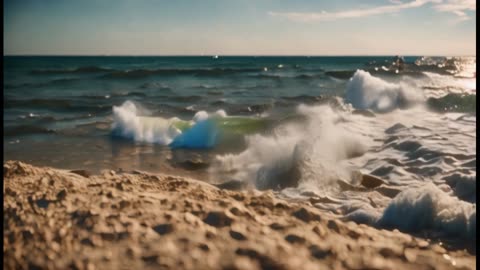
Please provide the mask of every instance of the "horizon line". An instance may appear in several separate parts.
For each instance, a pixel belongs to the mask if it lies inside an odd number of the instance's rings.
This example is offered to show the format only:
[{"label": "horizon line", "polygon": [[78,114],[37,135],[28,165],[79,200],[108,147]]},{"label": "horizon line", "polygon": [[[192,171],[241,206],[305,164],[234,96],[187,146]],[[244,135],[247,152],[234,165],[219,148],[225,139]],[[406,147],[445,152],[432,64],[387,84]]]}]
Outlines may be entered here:
[{"label": "horizon line", "polygon": [[449,55],[427,54],[330,54],[314,54],[310,55],[294,54],[274,55],[276,54],[225,54],[223,55],[219,54],[5,54],[2,56],[7,57],[17,56],[26,57],[212,57],[216,56],[221,57],[363,57],[367,56],[372,57],[388,57],[393,56],[416,57],[476,57],[476,54],[467,55],[453,54]]}]

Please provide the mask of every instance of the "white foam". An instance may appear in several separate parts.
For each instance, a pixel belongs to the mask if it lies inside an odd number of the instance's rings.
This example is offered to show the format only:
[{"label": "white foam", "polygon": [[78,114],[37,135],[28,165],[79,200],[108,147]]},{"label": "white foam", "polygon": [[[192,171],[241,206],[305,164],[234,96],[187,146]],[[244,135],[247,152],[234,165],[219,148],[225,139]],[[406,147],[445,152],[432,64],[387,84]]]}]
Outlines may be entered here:
[{"label": "white foam", "polygon": [[194,115],[193,120],[194,122],[198,122],[201,121],[208,119],[209,116],[207,112],[205,111],[199,111]]},{"label": "white foam", "polygon": [[346,158],[354,152],[360,152],[365,151],[365,138],[359,135],[348,132],[344,127],[341,115],[328,106],[310,107],[302,105],[298,107],[298,112],[310,118],[307,123],[293,123],[281,126],[275,130],[273,135],[266,136],[257,134],[246,137],[247,149],[239,154],[229,154],[218,157],[211,170],[214,175],[235,171],[234,179],[246,181],[254,181],[259,188],[273,187],[283,179],[300,176],[298,188],[307,190],[328,188],[339,178],[344,179],[349,177],[347,170],[339,165],[338,161]]},{"label": "white foam", "polygon": [[194,115],[191,128],[183,132],[173,125],[181,120],[175,117],[168,119],[160,117],[154,117],[144,116],[150,114],[147,110],[136,104],[131,101],[126,101],[120,106],[113,106],[113,117],[112,134],[139,142],[143,142],[156,143],[166,145],[176,142],[172,146],[177,147],[196,148],[213,147],[217,138],[217,132],[214,125],[210,125],[202,123],[211,118],[222,118],[228,116],[224,110],[220,110],[210,114],[205,111],[199,111]]},{"label": "white foam", "polygon": [[169,144],[173,139],[175,137],[182,133],[176,128],[172,124],[180,119],[176,118],[166,119],[159,117],[153,117],[141,116],[138,108],[132,101],[126,101],[120,106],[113,106],[113,123],[112,130],[114,134],[140,142],[144,142],[157,143],[165,145]]},{"label": "white foam", "polygon": [[212,116],[213,117],[218,117],[223,118],[227,117],[227,113],[223,110],[219,109],[221,110],[217,110]]},{"label": "white foam", "polygon": [[220,109],[213,113],[209,113],[205,111],[199,111],[194,115],[193,120],[194,122],[198,122],[206,120],[212,118],[222,118],[227,117],[227,113],[224,110]]},{"label": "white foam", "polygon": [[397,228],[404,231],[413,232],[428,229],[432,229],[443,232],[453,236],[462,237],[471,237],[476,235],[476,205],[465,202],[458,199],[447,194],[431,183],[429,183],[421,187],[410,188],[397,195],[390,203],[379,220],[378,225],[384,227],[390,227]]},{"label": "white foam", "polygon": [[414,85],[398,84],[388,82],[373,76],[368,72],[361,70],[357,70],[354,75],[347,84],[345,101],[352,104],[352,106],[358,109],[371,109],[378,112],[386,112],[391,111],[406,103],[413,103],[424,99],[422,93],[416,89]]}]

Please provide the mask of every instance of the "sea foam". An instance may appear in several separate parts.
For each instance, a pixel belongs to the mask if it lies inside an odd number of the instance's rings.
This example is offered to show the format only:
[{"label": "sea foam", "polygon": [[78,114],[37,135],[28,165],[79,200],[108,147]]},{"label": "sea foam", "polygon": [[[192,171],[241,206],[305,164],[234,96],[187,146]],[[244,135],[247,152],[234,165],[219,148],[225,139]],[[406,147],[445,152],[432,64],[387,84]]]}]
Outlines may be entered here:
[{"label": "sea foam", "polygon": [[[226,117],[225,111],[220,110],[212,114],[202,111],[197,112],[194,116],[192,121],[183,121],[175,117],[168,119],[157,117],[142,116],[142,110],[135,104],[131,101],[126,101],[120,106],[113,106],[113,117],[112,134],[118,136],[140,142],[159,143],[157,144],[168,145],[174,148],[208,148],[214,146],[218,138],[218,129],[215,122],[211,119]],[[187,127],[183,132],[178,127],[180,123]]]},{"label": "sea foam", "polygon": [[476,205],[465,202],[444,192],[432,183],[429,183],[421,187],[410,188],[402,192],[393,199],[384,211],[382,216],[378,221],[378,226],[389,228],[397,228],[403,231],[412,232],[417,232],[422,230],[431,229],[443,232],[449,235],[464,237],[475,239],[476,231]]},{"label": "sea foam", "polygon": [[346,91],[345,101],[358,109],[371,109],[377,112],[388,112],[400,107],[404,107],[410,104],[423,100],[423,96],[420,91],[416,91],[413,85],[391,83],[373,76],[368,72],[361,70],[357,70],[347,84]]},{"label": "sea foam", "polygon": [[166,145],[173,141],[173,139],[182,132],[171,124],[179,119],[177,118],[166,119],[159,117],[154,117],[140,116],[139,108],[131,101],[126,101],[120,106],[113,106],[113,119],[112,134],[139,142],[144,142],[157,143]]},{"label": "sea foam", "polygon": [[411,187],[398,194],[387,206],[381,214],[378,209],[364,206],[346,215],[346,219],[357,222],[371,225],[382,228],[393,229],[398,229],[405,232],[419,232],[428,230],[432,230],[443,233],[445,235],[463,238],[468,238],[475,242],[476,230],[476,204],[472,204],[458,199],[443,191],[432,183],[428,183],[419,187]]},{"label": "sea foam", "polygon": [[307,122],[303,123],[295,122],[277,126],[271,135],[255,134],[246,137],[247,149],[238,154],[228,154],[217,157],[210,172],[215,175],[235,171],[233,178],[242,181],[253,181],[258,189],[294,187],[308,186],[307,190],[312,188],[329,189],[337,179],[345,179],[350,177],[349,171],[339,165],[337,161],[361,154],[366,150],[367,139],[358,134],[352,134],[344,128],[343,122],[347,116],[335,111],[329,106],[323,106],[313,107],[302,105],[297,108],[298,113],[307,117]]}]

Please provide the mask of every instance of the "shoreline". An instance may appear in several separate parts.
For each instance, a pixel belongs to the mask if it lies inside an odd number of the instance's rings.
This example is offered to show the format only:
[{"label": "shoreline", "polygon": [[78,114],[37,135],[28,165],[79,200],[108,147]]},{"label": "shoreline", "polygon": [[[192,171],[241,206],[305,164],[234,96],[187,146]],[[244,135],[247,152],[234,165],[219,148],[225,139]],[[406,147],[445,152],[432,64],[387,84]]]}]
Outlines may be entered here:
[{"label": "shoreline", "polygon": [[335,217],[317,209],[308,202],[296,202],[280,199],[270,191],[232,191],[220,189],[205,182],[185,177],[136,171],[120,173],[106,170],[97,175],[90,175],[81,170],[75,172],[47,167],[38,167],[17,161],[4,161],[4,268],[9,269],[23,268],[76,269],[358,269],[364,268],[387,269],[449,269],[457,267],[464,269],[476,269],[476,256],[464,251],[450,251],[439,245],[398,231],[381,230],[351,222],[344,222]]}]

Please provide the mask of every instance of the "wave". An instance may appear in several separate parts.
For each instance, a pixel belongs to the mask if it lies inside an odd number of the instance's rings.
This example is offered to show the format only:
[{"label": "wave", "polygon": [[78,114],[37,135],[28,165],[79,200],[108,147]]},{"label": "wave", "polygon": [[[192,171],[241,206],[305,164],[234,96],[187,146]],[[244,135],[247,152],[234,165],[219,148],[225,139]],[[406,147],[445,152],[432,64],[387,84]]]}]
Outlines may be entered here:
[{"label": "wave", "polygon": [[339,79],[348,79],[352,77],[354,75],[355,71],[353,70],[347,70],[343,71],[327,71],[324,73],[328,76]]},{"label": "wave", "polygon": [[476,205],[462,201],[457,198],[450,195],[431,183],[428,183],[422,186],[409,188],[399,193],[387,206],[381,214],[373,210],[359,209],[347,214],[346,219],[360,223],[364,223],[382,228],[391,229],[398,229],[401,231],[409,233],[418,233],[432,230],[443,235],[445,237],[453,237],[462,238],[472,243],[475,243],[476,231]]},{"label": "wave", "polygon": [[34,120],[38,122],[52,122],[58,120],[58,119],[52,116],[48,115],[42,115],[31,113],[28,114],[19,116],[18,119],[27,120]]},{"label": "wave", "polygon": [[139,86],[140,89],[155,89],[166,90],[170,90],[172,89],[168,86],[162,83],[156,82],[147,82],[149,83],[145,83]]},{"label": "wave", "polygon": [[[343,126],[336,125],[343,116],[328,106],[309,107],[301,104],[297,110],[300,115],[306,117],[307,121],[288,121],[274,129],[270,135],[255,134],[246,137],[247,147],[242,153],[217,156],[210,171],[215,174],[247,182],[252,181],[258,189],[278,189],[307,184],[313,181],[315,187],[327,188],[339,178],[348,178],[349,174],[345,168],[339,167],[337,161],[361,154],[365,149],[364,139],[360,136],[354,135],[346,136]],[[232,176],[230,172],[236,172]]]},{"label": "wave", "polygon": [[228,105],[229,111],[233,114],[252,114],[252,113],[256,114],[260,114],[268,111],[274,108],[276,104],[277,103],[264,103],[262,104],[238,105],[236,104],[234,105]]},{"label": "wave", "polygon": [[110,72],[114,71],[113,69],[105,68],[97,66],[83,66],[85,67],[80,67],[73,69],[61,69],[33,70],[29,74],[36,75],[45,75],[64,74],[74,74],[79,73],[77,74],[86,73],[99,73]]},{"label": "wave", "polygon": [[29,88],[30,89],[36,88],[45,87],[53,85],[64,84],[73,82],[79,80],[75,78],[60,78],[62,79],[57,79],[51,80],[47,82],[32,83],[12,84],[7,84],[3,86],[7,89]]},{"label": "wave", "polygon": [[79,120],[91,118],[94,116],[91,114],[85,114],[70,116],[54,116],[46,114],[44,115],[40,114],[28,113],[30,114],[18,116],[17,120],[18,119],[26,121],[33,121],[36,123],[49,123],[63,121],[65,122]]},{"label": "wave", "polygon": [[429,72],[433,72],[445,75],[460,74],[462,73],[465,66],[471,64],[472,60],[467,58],[447,57],[421,57],[414,62],[414,67],[420,70]]},{"label": "wave", "polygon": [[[461,200],[466,201],[472,203],[476,203],[476,176],[470,175],[463,175],[459,173],[454,173],[443,178],[446,182],[452,189],[455,196]],[[476,168],[476,158],[471,161],[463,164],[462,163],[462,167],[467,167]]]},{"label": "wave", "polygon": [[46,86],[49,84],[47,83],[23,83],[21,84],[4,84],[4,88],[7,89],[28,88],[33,88]]},{"label": "wave", "polygon": [[65,108],[70,108],[72,104],[72,101],[64,99],[28,99],[24,100],[8,99],[10,100],[5,100],[4,105],[5,108],[11,108],[24,107],[29,108],[42,107]]},{"label": "wave", "polygon": [[416,232],[428,229],[433,229],[451,235],[464,237],[474,242],[476,234],[476,206],[462,201],[449,195],[430,183],[422,187],[412,188],[406,190],[397,195],[384,211],[382,217],[377,221],[379,226],[387,228],[397,228],[400,230],[408,232]]},{"label": "wave", "polygon": [[289,77],[276,74],[257,74],[255,75],[254,75],[249,76],[253,78],[268,79],[272,79],[279,80],[283,78],[289,78]]},{"label": "wave", "polygon": [[388,112],[398,108],[404,108],[416,102],[422,101],[424,99],[423,94],[410,86],[402,84],[396,84],[387,82],[379,78],[373,76],[368,72],[361,70],[357,70],[352,78],[347,82],[345,101],[351,104],[355,109],[371,109],[377,112]]},{"label": "wave", "polygon": [[296,79],[302,79],[307,80],[323,78],[326,76],[323,74],[300,74],[295,76]]},{"label": "wave", "polygon": [[154,69],[150,70],[146,69],[139,69],[124,71],[118,71],[112,72],[103,76],[103,78],[126,79],[133,79],[146,77],[155,75],[158,76],[172,76],[179,75],[202,76],[214,76],[231,75],[239,73],[259,72],[263,69],[253,68],[200,68],[196,69]]},{"label": "wave", "polygon": [[31,125],[18,125],[16,126],[4,127],[4,136],[15,136],[33,134],[50,134],[55,133],[55,131],[41,126]]},{"label": "wave", "polygon": [[33,109],[48,109],[53,110],[76,111],[87,111],[93,113],[93,112],[97,113],[104,112],[108,111],[111,107],[105,104],[94,105],[88,104],[83,104],[70,99],[9,99],[4,101],[4,108],[25,108],[30,110]]},{"label": "wave", "polygon": [[292,101],[300,103],[309,104],[317,103],[322,102],[326,100],[327,99],[321,96],[300,95],[298,95],[296,96],[286,97],[282,97],[281,99],[288,101]]},{"label": "wave", "polygon": [[[423,78],[427,77],[426,72],[442,75],[454,75],[450,72],[446,71],[442,68],[439,68],[435,66],[423,66],[419,67],[414,65],[408,65],[401,69],[395,66],[388,68],[384,66],[369,68],[364,69],[372,74],[380,76],[387,76],[391,77],[406,76],[416,78]],[[342,70],[338,71],[326,71],[325,75],[338,79],[346,80],[351,78],[355,74],[356,70]],[[323,75],[318,75],[319,78]]]},{"label": "wave", "polygon": [[453,112],[472,113],[476,113],[476,95],[457,94],[451,93],[439,98],[428,98],[427,103],[429,108],[437,112]]},{"label": "wave", "polygon": [[140,107],[131,101],[126,101],[120,106],[113,106],[113,116],[112,135],[130,139],[139,142],[143,142],[156,143],[169,146],[173,148],[211,148],[218,144],[223,137],[232,134],[247,134],[253,132],[257,132],[266,126],[266,121],[259,119],[240,117],[228,117],[223,109],[210,114],[204,111],[198,111],[190,121],[182,120],[176,117],[169,118],[142,116]]},{"label": "wave", "polygon": [[139,141],[158,143],[165,145],[167,145],[172,141],[174,137],[181,133],[179,129],[173,125],[176,121],[181,121],[177,118],[166,119],[158,117],[146,117],[137,115],[139,111],[134,103],[130,101],[126,101],[122,106],[113,106],[113,118],[112,133],[114,136],[118,136]]},{"label": "wave", "polygon": [[220,89],[223,87],[213,85],[203,84],[199,84],[201,85],[196,85],[191,88],[198,89]]},{"label": "wave", "polygon": [[102,95],[85,95],[77,96],[81,98],[92,99],[98,100],[99,99],[108,99],[114,97],[147,97],[147,94],[140,92],[130,91],[132,92],[118,93],[114,93]]}]

